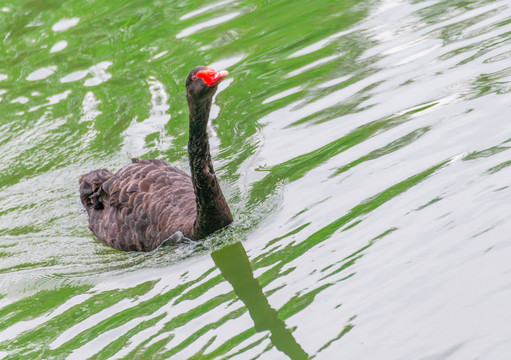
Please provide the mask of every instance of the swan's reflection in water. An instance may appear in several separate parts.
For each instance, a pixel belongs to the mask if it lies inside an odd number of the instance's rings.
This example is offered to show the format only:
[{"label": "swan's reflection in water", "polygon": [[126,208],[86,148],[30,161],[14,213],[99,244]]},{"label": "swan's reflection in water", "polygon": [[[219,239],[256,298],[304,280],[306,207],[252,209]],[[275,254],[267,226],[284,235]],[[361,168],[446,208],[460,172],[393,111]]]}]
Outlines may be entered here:
[{"label": "swan's reflection in water", "polygon": [[295,340],[290,330],[286,328],[285,322],[278,317],[278,312],[271,307],[267,299],[259,282],[255,279],[251,268],[249,259],[241,243],[239,242],[214,251],[211,255],[215,263],[220,270],[223,276],[232,286],[236,295],[245,304],[254,323],[254,326],[257,332],[268,330],[271,332],[270,338],[274,346],[293,360],[304,359],[309,359],[308,355]]}]

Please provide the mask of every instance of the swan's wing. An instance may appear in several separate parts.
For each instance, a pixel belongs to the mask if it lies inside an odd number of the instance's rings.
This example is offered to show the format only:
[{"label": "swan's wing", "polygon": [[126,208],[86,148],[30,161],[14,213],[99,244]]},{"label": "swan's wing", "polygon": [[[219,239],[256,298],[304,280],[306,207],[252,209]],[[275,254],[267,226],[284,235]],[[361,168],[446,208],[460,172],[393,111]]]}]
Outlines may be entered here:
[{"label": "swan's wing", "polygon": [[[184,172],[160,160],[139,160],[134,159],[133,163],[125,167],[104,180],[92,195],[97,199],[96,206],[92,204],[88,206],[84,203],[89,214],[89,226],[95,235],[108,245],[121,250],[135,250],[140,251],[153,249],[176,231],[181,231],[186,234],[190,230],[196,215],[195,197],[191,178]],[[81,178],[86,178],[90,173]]]},{"label": "swan's wing", "polygon": [[86,209],[95,208],[99,209],[104,207],[102,203],[101,203],[99,199],[103,195],[103,184],[110,179],[113,175],[109,170],[105,169],[98,169],[83,175],[79,179],[79,191],[82,204],[84,205]]},{"label": "swan's wing", "polygon": [[139,206],[143,201],[145,196],[165,189],[176,193],[177,189],[184,186],[188,191],[191,184],[191,178],[183,171],[171,166],[165,162],[160,160],[144,160],[132,159],[133,163],[121,169],[113,176],[102,184],[102,188],[108,196],[108,200],[111,206],[121,209],[125,207],[133,208]]}]

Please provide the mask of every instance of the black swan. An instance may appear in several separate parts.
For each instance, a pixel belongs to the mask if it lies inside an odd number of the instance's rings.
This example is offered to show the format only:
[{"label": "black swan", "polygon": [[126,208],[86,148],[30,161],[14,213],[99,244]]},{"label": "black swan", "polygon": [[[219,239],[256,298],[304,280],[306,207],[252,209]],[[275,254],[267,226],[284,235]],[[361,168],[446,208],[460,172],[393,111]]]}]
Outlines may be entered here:
[{"label": "black swan", "polygon": [[143,160],[133,159],[131,164],[119,170],[115,175],[106,169],[99,169],[81,176],[79,180],[80,198],[89,216],[89,229],[104,243],[116,249],[124,251],[150,251],[158,247],[179,230],[186,237],[193,240],[199,240],[233,222],[232,215],[216,178],[211,159],[207,131],[207,127],[212,99],[218,85],[228,74],[226,70],[218,71],[199,65],[186,78],[186,93],[189,110],[189,137],[188,148],[191,176],[161,160]]}]

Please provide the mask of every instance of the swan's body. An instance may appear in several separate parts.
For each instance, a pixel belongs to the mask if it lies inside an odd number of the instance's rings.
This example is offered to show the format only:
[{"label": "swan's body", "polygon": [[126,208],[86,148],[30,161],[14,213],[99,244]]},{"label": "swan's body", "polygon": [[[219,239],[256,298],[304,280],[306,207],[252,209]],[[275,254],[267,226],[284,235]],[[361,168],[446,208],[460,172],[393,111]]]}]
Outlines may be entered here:
[{"label": "swan's body", "polygon": [[143,160],[133,159],[132,163],[119,170],[115,175],[105,169],[96,170],[84,175],[79,178],[81,200],[89,216],[89,226],[92,232],[107,245],[123,251],[150,251],[156,248],[175,233],[179,231],[186,237],[196,241],[232,223],[232,217],[213,170],[206,131],[212,97],[216,90],[218,83],[227,75],[226,71],[217,72],[204,67],[196,67],[187,78],[187,96],[190,113],[190,131],[188,149],[192,177],[180,170],[160,160]]}]

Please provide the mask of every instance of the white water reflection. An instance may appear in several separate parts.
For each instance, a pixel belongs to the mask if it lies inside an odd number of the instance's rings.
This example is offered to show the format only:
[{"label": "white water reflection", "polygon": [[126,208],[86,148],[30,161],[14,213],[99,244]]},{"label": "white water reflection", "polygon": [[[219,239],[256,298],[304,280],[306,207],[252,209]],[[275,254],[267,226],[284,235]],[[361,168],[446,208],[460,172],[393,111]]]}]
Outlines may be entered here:
[{"label": "white water reflection", "polygon": [[101,84],[109,80],[113,76],[106,71],[113,63],[110,61],[104,61],[90,67],[88,71],[92,76],[92,78],[86,79],[83,86],[96,86]]},{"label": "white water reflection", "polygon": [[309,70],[313,69],[330,62],[335,59],[339,58],[344,54],[340,53],[339,54],[331,55],[315,61],[300,68],[289,72],[288,77],[296,76],[297,75],[305,72]]},{"label": "white water reflection", "polygon": [[87,70],[79,70],[66,75],[60,79],[60,82],[65,83],[76,81],[80,80],[84,78],[88,75],[89,71]]},{"label": "white water reflection", "polygon": [[50,50],[50,53],[54,53],[59,52],[63,50],[68,46],[68,42],[64,40],[63,40],[54,44]]},{"label": "white water reflection", "polygon": [[79,23],[80,19],[78,18],[65,18],[60,20],[52,26],[52,30],[55,32],[62,32],[67,30],[75,26]]},{"label": "white water reflection", "polygon": [[26,79],[28,81],[33,81],[42,80],[47,78],[53,74],[57,69],[57,66],[49,66],[47,67],[41,68],[29,74]]},{"label": "white water reflection", "polygon": [[[246,54],[240,54],[232,56],[222,59],[218,60],[207,65],[207,66],[212,68],[216,70],[227,70],[235,65],[239,63],[243,60],[249,55]],[[232,78],[232,74],[230,74],[230,78]]]},{"label": "white water reflection", "polygon": [[180,17],[179,20],[183,21],[201,14],[205,13],[209,11],[234,2],[236,0],[222,0],[224,1],[219,1],[215,3],[208,5],[205,6],[196,10],[194,10]]},{"label": "white water reflection", "polygon": [[303,89],[303,87],[302,86],[298,86],[282,91],[281,93],[271,96],[263,101],[262,104],[265,104],[281,99],[296,93]]},{"label": "white water reflection", "polygon": [[181,38],[189,36],[198,32],[204,29],[208,28],[225,23],[241,15],[241,12],[232,12],[232,13],[220,16],[216,18],[199,23],[188,27],[184,29],[176,35],[176,38]]},{"label": "white water reflection", "polygon": [[28,98],[24,96],[21,96],[19,97],[12,100],[11,99],[11,103],[14,103],[25,104],[29,102],[29,99]]},{"label": "white water reflection", "polygon": [[48,107],[56,104],[68,98],[68,97],[71,93],[71,90],[67,90],[62,93],[57,94],[50,96],[46,99],[47,101],[46,103],[29,108],[29,112],[32,112],[37,110],[43,107]]},{"label": "white water reflection", "polygon": [[110,61],[104,61],[90,67],[86,70],[78,70],[70,73],[62,77],[60,80],[61,83],[66,83],[78,81],[83,79],[89,75],[93,77],[87,78],[84,82],[84,86],[90,87],[99,85],[107,81],[112,77],[111,73],[107,72],[108,68],[114,64]]},{"label": "white water reflection", "polygon": [[168,148],[171,144],[171,138],[166,135],[165,128],[165,124],[169,121],[171,117],[168,111],[170,107],[168,103],[169,97],[164,84],[153,77],[148,79],[149,89],[151,96],[149,117],[143,121],[139,121],[135,118],[124,133],[124,147],[125,151],[135,157],[141,156],[147,151],[146,146],[146,138],[149,134],[158,133],[158,137],[156,147],[162,150]]},{"label": "white water reflection", "polygon": [[151,62],[160,58],[166,55],[166,54],[170,51],[167,50],[163,51],[155,55],[147,61],[150,62]]}]

